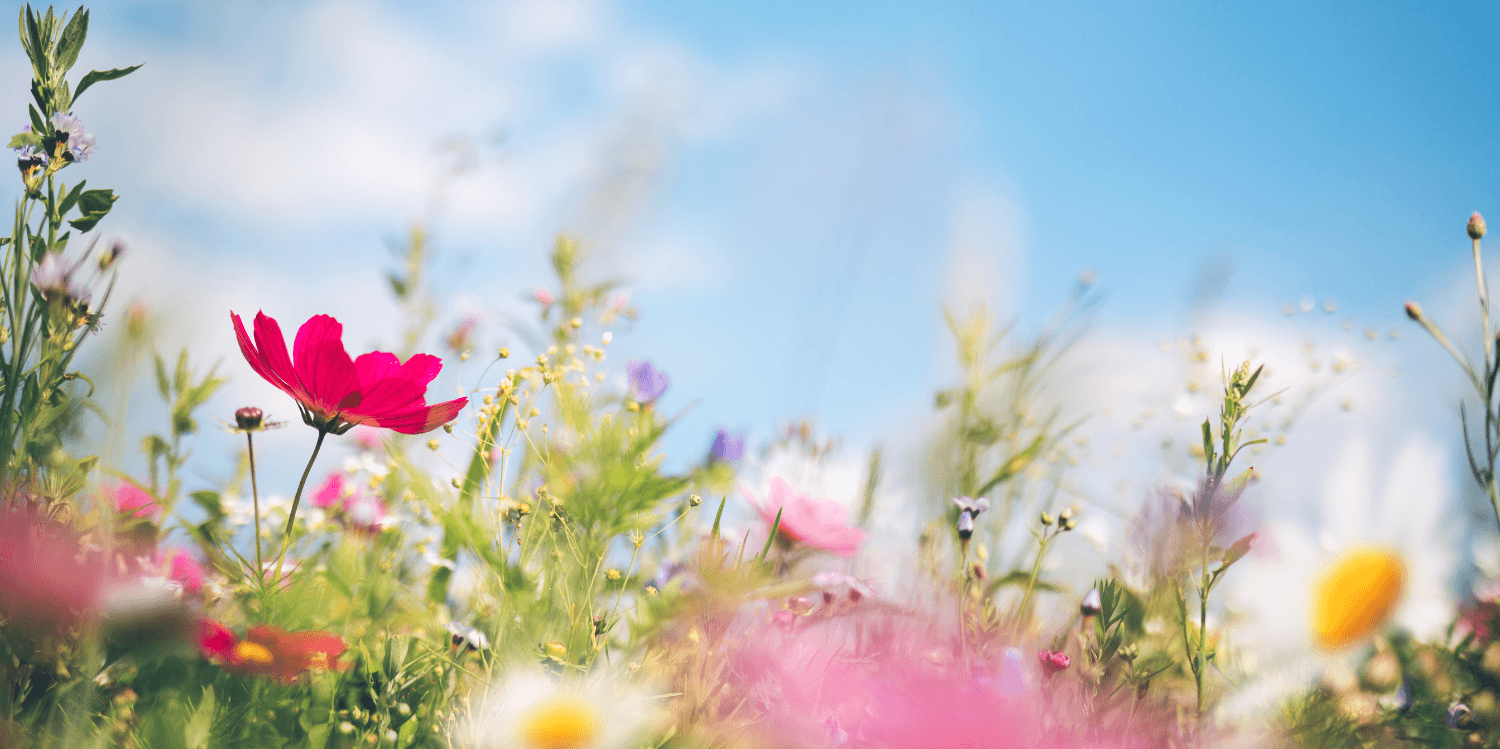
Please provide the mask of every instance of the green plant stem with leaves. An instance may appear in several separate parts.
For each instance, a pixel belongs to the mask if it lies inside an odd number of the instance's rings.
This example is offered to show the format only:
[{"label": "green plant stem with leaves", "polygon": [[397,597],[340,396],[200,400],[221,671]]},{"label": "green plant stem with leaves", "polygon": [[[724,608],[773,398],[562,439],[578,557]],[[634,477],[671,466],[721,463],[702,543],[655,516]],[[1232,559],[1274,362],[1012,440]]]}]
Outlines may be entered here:
[{"label": "green plant stem with leaves", "polygon": [[[70,147],[70,134],[54,128],[54,115],[68,115],[75,100],[96,82],[123,77],[139,67],[90,72],[71,90],[66,78],[85,42],[89,13],[81,8],[74,15],[38,14],[28,7],[21,11],[19,24],[22,43],[33,69],[28,131],[12,136],[8,148],[27,149],[20,163],[24,193],[17,205],[12,235],[0,241],[5,248],[0,291],[0,451],[0,467],[7,483],[35,483],[40,468],[59,463],[60,427],[78,413],[66,383],[86,377],[70,370],[73,357],[88,332],[96,328],[107,295],[93,306],[81,280],[72,277],[89,257],[87,251],[68,271],[49,279],[60,288],[43,289],[32,283],[36,268],[52,255],[55,268],[68,267],[61,259],[73,231],[90,232],[109,211],[115,199],[111,190],[84,190],[84,180],[70,188],[55,177],[79,157]],[[37,208],[43,209],[38,223],[32,224]]]},{"label": "green plant stem with leaves", "polygon": [[[1200,726],[1206,709],[1207,645],[1207,612],[1210,595],[1229,567],[1248,552],[1252,534],[1236,541],[1225,551],[1214,546],[1227,506],[1237,500],[1253,476],[1253,469],[1248,469],[1225,485],[1230,466],[1241,450],[1268,441],[1264,439],[1242,441],[1241,422],[1253,406],[1247,399],[1263,370],[1263,366],[1251,371],[1248,360],[1226,377],[1218,442],[1216,446],[1210,418],[1202,424],[1203,447],[1207,466],[1203,486],[1193,501],[1193,539],[1196,543],[1196,566],[1199,571],[1195,589],[1198,599],[1196,638],[1189,632],[1189,614],[1181,583],[1177,585],[1176,594],[1186,655],[1195,680],[1196,694],[1196,720]],[[1212,565],[1215,556],[1219,557],[1217,566]]]}]

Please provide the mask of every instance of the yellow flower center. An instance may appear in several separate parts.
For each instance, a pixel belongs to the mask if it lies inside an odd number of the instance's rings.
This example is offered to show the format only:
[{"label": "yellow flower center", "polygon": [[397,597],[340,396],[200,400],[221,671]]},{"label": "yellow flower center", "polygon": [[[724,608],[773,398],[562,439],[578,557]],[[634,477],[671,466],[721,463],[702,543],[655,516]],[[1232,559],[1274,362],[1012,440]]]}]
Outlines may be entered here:
[{"label": "yellow flower center", "polygon": [[241,641],[235,645],[235,653],[238,659],[259,664],[270,664],[274,662],[274,658],[271,652],[263,646],[253,642]]},{"label": "yellow flower center", "polygon": [[1316,584],[1314,592],[1313,620],[1315,640],[1318,646],[1327,650],[1337,650],[1363,639],[1383,625],[1398,603],[1403,586],[1404,565],[1400,557],[1390,551],[1367,547],[1350,550],[1339,556],[1325,571]]},{"label": "yellow flower center", "polygon": [[551,697],[541,703],[522,719],[520,728],[524,744],[531,749],[580,749],[592,745],[600,734],[600,719],[592,705],[580,697],[565,694]]}]

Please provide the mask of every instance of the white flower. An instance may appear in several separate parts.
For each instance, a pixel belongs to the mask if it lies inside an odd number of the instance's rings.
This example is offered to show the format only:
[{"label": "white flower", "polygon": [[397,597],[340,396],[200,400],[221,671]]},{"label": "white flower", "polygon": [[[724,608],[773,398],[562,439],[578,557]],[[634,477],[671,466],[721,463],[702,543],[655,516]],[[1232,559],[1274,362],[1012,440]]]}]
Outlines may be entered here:
[{"label": "white flower", "polygon": [[578,684],[570,684],[543,672],[516,669],[505,680],[481,699],[456,734],[459,745],[471,749],[622,749],[633,746],[656,712],[656,707],[642,691],[597,677]]}]

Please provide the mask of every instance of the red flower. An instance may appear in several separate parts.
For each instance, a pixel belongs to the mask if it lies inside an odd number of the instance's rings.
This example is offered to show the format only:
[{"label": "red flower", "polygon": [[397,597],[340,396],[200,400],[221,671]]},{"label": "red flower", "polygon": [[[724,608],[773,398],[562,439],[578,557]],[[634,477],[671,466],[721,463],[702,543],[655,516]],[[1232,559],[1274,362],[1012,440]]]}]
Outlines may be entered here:
[{"label": "red flower", "polygon": [[292,682],[299,674],[312,668],[339,669],[338,657],[347,649],[347,644],[338,636],[322,631],[287,632],[275,627],[262,625],[250,627],[243,641],[222,624],[204,618],[199,623],[198,643],[203,654],[231,673],[243,676],[269,676]]},{"label": "red flower", "polygon": [[298,331],[293,348],[294,357],[288,353],[282,333],[276,321],[259,312],[255,320],[255,340],[253,345],[238,314],[230,313],[242,352],[256,373],[297,400],[306,424],[340,435],[359,424],[387,428],[406,434],[423,434],[453,420],[468,402],[465,397],[429,406],[425,401],[426,387],[441,370],[441,360],[428,354],[415,354],[404,363],[388,352],[370,352],[352,360],[341,343],[342,325],[327,314],[310,318]]},{"label": "red flower", "polygon": [[1046,675],[1050,676],[1059,671],[1067,669],[1071,664],[1071,658],[1061,651],[1053,652],[1046,649],[1043,649],[1038,652],[1038,658],[1044,668]]}]

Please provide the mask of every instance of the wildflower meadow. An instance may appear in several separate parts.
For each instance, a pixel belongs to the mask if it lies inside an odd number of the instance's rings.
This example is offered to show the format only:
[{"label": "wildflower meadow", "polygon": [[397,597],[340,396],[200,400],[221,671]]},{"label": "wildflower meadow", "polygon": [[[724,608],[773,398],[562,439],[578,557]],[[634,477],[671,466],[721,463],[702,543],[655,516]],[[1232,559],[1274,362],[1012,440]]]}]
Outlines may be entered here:
[{"label": "wildflower meadow", "polygon": [[[1187,372],[1167,430],[1148,434],[1149,412],[1114,443],[1093,429],[1121,388],[1079,387],[1077,355],[1109,301],[1100,281],[1083,274],[1055,310],[1004,316],[978,303],[934,308],[947,337],[937,356],[945,379],[922,410],[931,428],[879,446],[850,448],[809,420],[717,428],[682,455],[682,422],[697,398],[660,359],[616,350],[654,319],[586,233],[560,226],[544,247],[551,278],[538,288],[503,276],[485,281],[492,294],[525,299],[510,325],[456,313],[429,273],[442,245],[417,228],[393,244],[382,296],[341,294],[342,277],[304,271],[317,313],[211,302],[177,313],[204,323],[231,357],[163,347],[149,309],[116,287],[175,283],[173,269],[140,264],[110,226],[117,195],[91,171],[131,146],[99,105],[84,122],[78,102],[153,73],[150,63],[83,71],[76,64],[90,36],[90,11],[24,6],[10,54],[30,61],[27,110],[12,112],[15,213],[0,269],[0,747],[631,749],[786,747],[1128,749],[1180,747],[1500,747],[1500,560],[1477,556],[1472,580],[1427,573],[1428,547],[1411,547],[1419,516],[1397,506],[1387,535],[1360,531],[1368,513],[1352,513],[1315,542],[1273,523],[1263,508],[1289,486],[1265,455],[1311,449],[1296,429],[1327,396],[1322,378],[1307,384],[1269,350],[1228,359],[1196,337],[1162,344]],[[1477,213],[1442,227],[1446,250],[1475,266],[1462,306],[1407,303],[1400,327],[1463,384],[1437,418],[1466,453],[1463,478],[1486,505],[1453,521],[1469,539],[1500,532],[1500,340],[1484,267],[1485,220]],[[1145,444],[1153,485],[1112,492],[1089,456]],[[397,324],[372,345],[352,332],[376,309],[393,310]],[[345,124],[311,121],[303,135],[337,150]],[[1290,636],[1276,641],[1256,612],[1286,610]],[[1430,625],[1413,627],[1397,611],[1427,596]],[[255,297],[257,278],[221,278],[242,299]],[[1341,357],[1315,374],[1334,378],[1355,364]],[[903,480],[895,465],[920,465],[920,480]],[[310,149],[299,167],[328,169]]]}]

